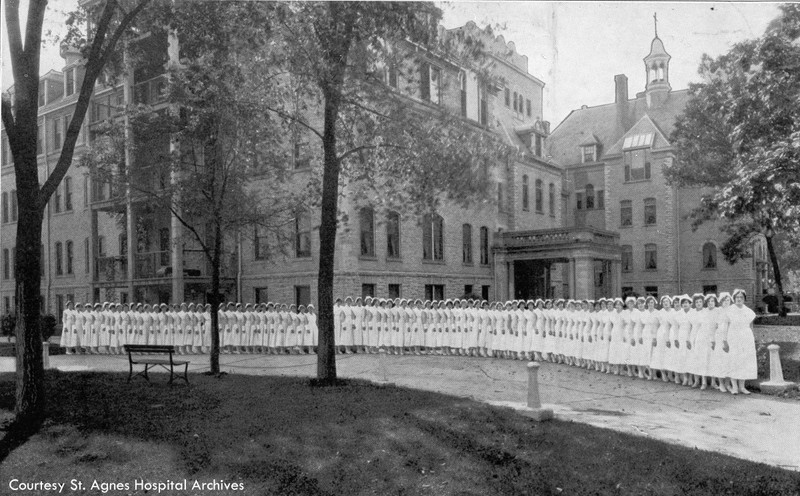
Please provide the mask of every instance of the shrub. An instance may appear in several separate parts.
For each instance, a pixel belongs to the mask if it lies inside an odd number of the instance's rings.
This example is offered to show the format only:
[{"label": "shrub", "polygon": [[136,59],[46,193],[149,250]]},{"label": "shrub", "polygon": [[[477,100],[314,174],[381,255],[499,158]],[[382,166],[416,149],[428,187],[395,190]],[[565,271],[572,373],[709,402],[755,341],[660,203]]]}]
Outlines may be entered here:
[{"label": "shrub", "polygon": [[42,340],[45,341],[49,340],[56,333],[57,327],[57,318],[52,314],[47,314],[42,316],[41,323],[41,328]]},{"label": "shrub", "polygon": [[0,331],[8,340],[13,335],[16,323],[16,316],[13,314],[7,314],[0,317]]}]

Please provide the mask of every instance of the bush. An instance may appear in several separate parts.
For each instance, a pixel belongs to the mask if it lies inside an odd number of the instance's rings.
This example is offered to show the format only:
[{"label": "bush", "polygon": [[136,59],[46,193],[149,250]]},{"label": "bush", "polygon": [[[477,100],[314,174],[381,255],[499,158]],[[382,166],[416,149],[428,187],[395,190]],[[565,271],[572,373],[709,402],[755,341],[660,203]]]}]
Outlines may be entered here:
[{"label": "bush", "polygon": [[787,326],[800,326],[800,315],[789,315],[785,317],[781,317],[777,315],[768,315],[764,316],[757,316],[754,322],[755,325],[764,325]]},{"label": "bush", "polygon": [[56,334],[57,326],[57,318],[52,314],[47,314],[42,316],[41,323],[41,328],[42,340],[45,341],[49,340],[52,336]]},{"label": "bush", "polygon": [[13,335],[16,323],[16,316],[13,314],[7,314],[0,317],[0,331],[8,340]]}]

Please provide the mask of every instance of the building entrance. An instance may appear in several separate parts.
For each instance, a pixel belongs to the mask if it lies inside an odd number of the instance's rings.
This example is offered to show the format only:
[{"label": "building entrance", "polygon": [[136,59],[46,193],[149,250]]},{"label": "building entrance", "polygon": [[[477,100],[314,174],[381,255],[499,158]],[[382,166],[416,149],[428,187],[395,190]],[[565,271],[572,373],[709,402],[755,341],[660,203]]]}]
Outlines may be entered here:
[{"label": "building entrance", "polygon": [[526,300],[540,298],[552,298],[551,278],[550,275],[551,271],[550,262],[538,260],[514,260],[514,298],[520,300]]}]

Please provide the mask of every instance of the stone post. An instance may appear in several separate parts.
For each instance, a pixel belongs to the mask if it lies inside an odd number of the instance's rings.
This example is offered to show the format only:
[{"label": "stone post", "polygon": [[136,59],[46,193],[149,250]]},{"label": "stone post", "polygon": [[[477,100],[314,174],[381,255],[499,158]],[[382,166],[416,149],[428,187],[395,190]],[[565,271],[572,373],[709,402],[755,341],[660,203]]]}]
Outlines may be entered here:
[{"label": "stone post", "polygon": [[49,341],[43,341],[42,343],[43,359],[43,367],[46,369],[50,368],[49,355]]},{"label": "stone post", "polygon": [[788,382],[784,380],[780,358],[780,346],[776,344],[769,344],[768,348],[770,356],[769,358],[770,368],[770,379],[760,383],[760,390],[765,393],[772,394],[780,393],[793,388],[797,385],[792,382]]},{"label": "stone post", "polygon": [[540,365],[538,362],[529,362],[527,365],[528,375],[527,408],[524,412],[530,417],[537,421],[543,421],[553,419],[553,413],[552,409],[542,408],[539,395],[538,384],[538,372]]}]

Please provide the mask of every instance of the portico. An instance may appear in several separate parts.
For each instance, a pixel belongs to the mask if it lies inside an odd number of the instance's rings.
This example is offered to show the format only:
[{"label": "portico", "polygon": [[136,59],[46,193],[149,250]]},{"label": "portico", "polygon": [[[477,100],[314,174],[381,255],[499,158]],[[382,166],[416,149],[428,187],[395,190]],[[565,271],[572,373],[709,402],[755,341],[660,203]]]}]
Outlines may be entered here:
[{"label": "portico", "polygon": [[[497,234],[493,249],[495,257],[495,274],[498,300],[564,297],[579,299],[592,299],[603,297],[619,296],[621,291],[621,250],[618,243],[620,237],[617,233],[586,227],[575,227],[527,231],[505,232]],[[563,287],[558,289],[553,283],[553,274],[559,268]]]}]

